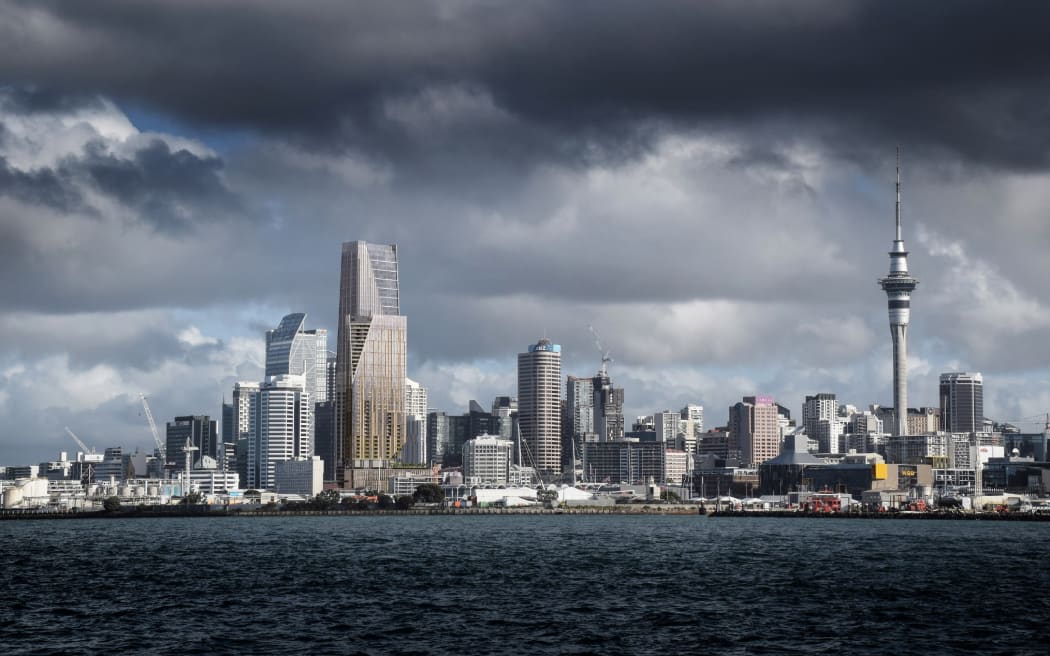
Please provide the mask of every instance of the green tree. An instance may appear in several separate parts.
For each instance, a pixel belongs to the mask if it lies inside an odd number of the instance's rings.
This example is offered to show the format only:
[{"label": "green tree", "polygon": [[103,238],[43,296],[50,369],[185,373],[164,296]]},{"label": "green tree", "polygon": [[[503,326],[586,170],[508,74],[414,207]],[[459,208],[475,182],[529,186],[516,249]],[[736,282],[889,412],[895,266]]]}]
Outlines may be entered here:
[{"label": "green tree", "polygon": [[413,496],[407,495],[397,497],[395,503],[397,510],[405,510],[410,509],[414,505],[415,501]]},{"label": "green tree", "polygon": [[331,510],[338,507],[341,500],[341,496],[338,490],[331,489],[321,491],[314,499],[312,505],[319,510]]},{"label": "green tree", "polygon": [[416,503],[440,503],[444,501],[445,495],[443,490],[439,485],[432,483],[419,484],[412,496]]},{"label": "green tree", "polygon": [[189,505],[193,505],[201,503],[203,499],[203,495],[198,491],[193,491],[186,495],[183,499],[181,503]]},{"label": "green tree", "polygon": [[111,496],[106,498],[103,502],[103,509],[107,512],[114,512],[118,511],[121,507],[121,503],[120,499],[116,496]]},{"label": "green tree", "polygon": [[541,502],[553,502],[558,498],[558,494],[557,490],[541,488],[537,490],[537,500]]},{"label": "green tree", "polygon": [[668,489],[661,490],[660,498],[665,501],[672,503],[677,503],[681,501],[680,496],[676,493]]},{"label": "green tree", "polygon": [[390,496],[385,494],[380,494],[378,497],[378,502],[377,504],[380,509],[391,509],[395,507],[395,503],[394,499]]}]

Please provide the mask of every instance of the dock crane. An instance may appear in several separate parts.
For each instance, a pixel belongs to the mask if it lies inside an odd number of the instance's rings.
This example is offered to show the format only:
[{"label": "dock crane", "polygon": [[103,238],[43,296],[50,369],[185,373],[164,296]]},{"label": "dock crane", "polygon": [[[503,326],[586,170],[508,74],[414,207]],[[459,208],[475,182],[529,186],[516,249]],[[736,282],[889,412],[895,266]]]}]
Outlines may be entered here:
[{"label": "dock crane", "polygon": [[147,397],[144,393],[140,393],[140,396],[144,410],[156,447],[159,456],[163,464],[167,465],[167,457],[165,444],[160,437],[150,408],[148,404]]},{"label": "dock crane", "polygon": [[614,361],[610,356],[610,351],[605,348],[598,334],[592,325],[587,325],[594,338],[597,347],[602,356],[601,361],[601,367],[599,373],[603,376],[607,375],[607,365]]}]

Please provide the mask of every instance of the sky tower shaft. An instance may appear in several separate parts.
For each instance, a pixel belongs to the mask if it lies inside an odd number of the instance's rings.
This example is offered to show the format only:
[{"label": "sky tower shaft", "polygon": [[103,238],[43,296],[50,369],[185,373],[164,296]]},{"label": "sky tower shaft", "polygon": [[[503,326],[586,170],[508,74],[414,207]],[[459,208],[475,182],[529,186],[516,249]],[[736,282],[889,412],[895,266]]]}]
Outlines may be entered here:
[{"label": "sky tower shaft", "polygon": [[910,295],[919,282],[908,273],[907,255],[902,238],[901,221],[900,176],[900,150],[898,146],[897,153],[896,199],[895,224],[896,231],[892,249],[889,253],[890,259],[890,274],[878,281],[887,296],[889,320],[893,351],[893,369],[894,435],[907,435],[907,330],[910,318]]}]

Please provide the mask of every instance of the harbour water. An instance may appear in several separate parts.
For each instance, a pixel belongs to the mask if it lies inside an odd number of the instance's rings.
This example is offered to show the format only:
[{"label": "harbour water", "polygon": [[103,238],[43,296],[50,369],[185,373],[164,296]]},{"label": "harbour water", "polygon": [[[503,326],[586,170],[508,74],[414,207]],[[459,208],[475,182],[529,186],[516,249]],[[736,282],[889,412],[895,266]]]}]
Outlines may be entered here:
[{"label": "harbour water", "polygon": [[1046,553],[1050,524],[1033,523],[632,516],[513,516],[194,518],[0,522],[0,641],[4,654],[92,653],[97,654],[649,654],[1046,654],[1050,640],[1050,573]]}]

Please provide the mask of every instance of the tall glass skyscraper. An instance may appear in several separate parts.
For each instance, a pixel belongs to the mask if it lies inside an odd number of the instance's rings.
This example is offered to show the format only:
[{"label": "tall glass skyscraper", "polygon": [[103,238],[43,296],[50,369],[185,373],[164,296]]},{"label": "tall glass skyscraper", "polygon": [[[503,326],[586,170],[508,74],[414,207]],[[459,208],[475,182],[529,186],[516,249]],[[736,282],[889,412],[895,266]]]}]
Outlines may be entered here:
[{"label": "tall glass skyscraper", "polygon": [[326,365],[328,352],[327,348],[327,330],[323,329],[305,330],[306,313],[294,313],[284,316],[275,330],[266,331],[266,356],[265,377],[285,375],[304,375],[306,389],[313,403],[323,402],[327,400],[327,382]]},{"label": "tall glass skyscraper", "polygon": [[[336,412],[337,458],[343,469],[384,466],[401,453],[405,437],[405,390],[407,343],[407,319],[400,314],[397,253],[396,245],[383,245],[355,241],[344,243],[342,249],[336,376]],[[344,485],[353,486],[353,481],[342,476]]]},{"label": "tall glass skyscraper", "polygon": [[306,313],[293,313],[284,316],[276,328],[266,332],[266,346],[265,379],[277,376],[302,376],[304,380],[304,389],[310,400],[307,415],[302,419],[305,430],[310,439],[311,450],[317,441],[315,404],[327,401],[327,329],[305,330]]}]

